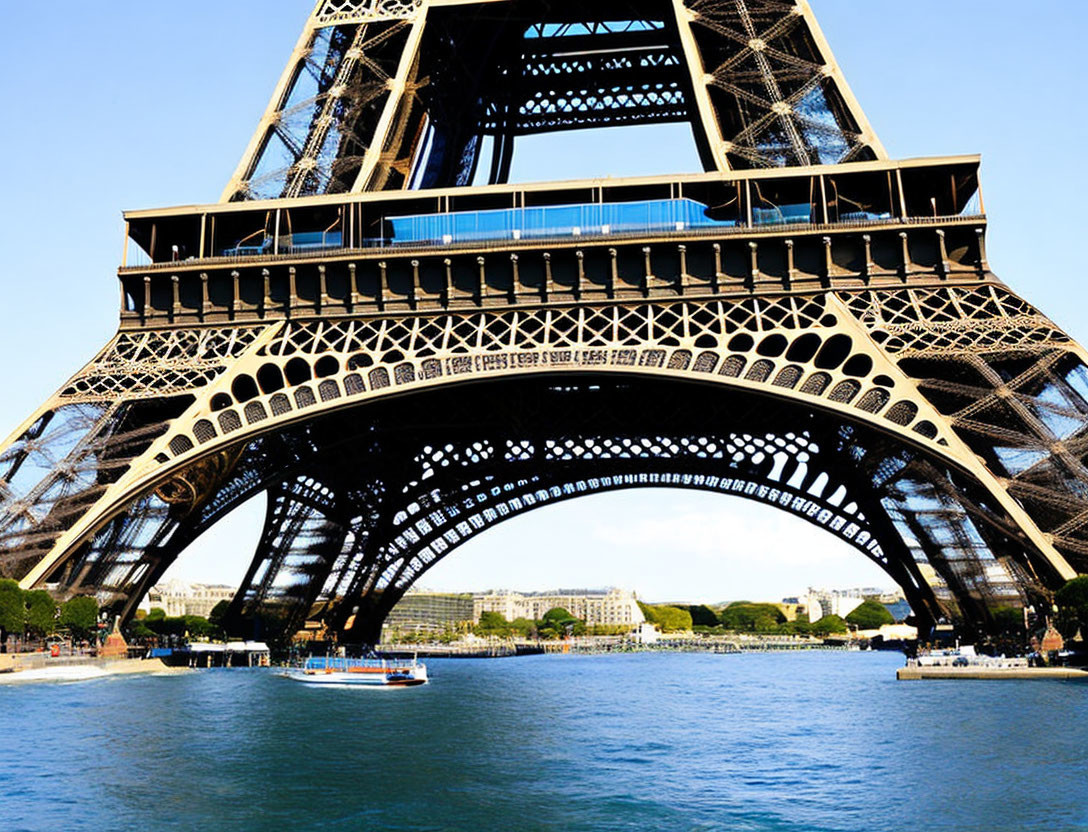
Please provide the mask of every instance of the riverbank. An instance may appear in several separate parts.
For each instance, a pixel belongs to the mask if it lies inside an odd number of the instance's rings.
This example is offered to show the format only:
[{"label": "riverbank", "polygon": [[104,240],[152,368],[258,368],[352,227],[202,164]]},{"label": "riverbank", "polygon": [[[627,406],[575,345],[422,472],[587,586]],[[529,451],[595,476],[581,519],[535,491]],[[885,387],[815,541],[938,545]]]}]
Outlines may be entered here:
[{"label": "riverbank", "polygon": [[382,655],[399,658],[496,658],[548,654],[596,655],[618,653],[697,653],[726,654],[808,650],[857,651],[856,645],[840,640],[825,640],[793,636],[769,637],[739,635],[733,637],[671,638],[645,643],[618,637],[591,636],[551,641],[493,641],[457,642],[449,644],[424,643],[379,645],[376,650]]},{"label": "riverbank", "polygon": [[20,684],[38,682],[70,682],[85,681],[113,676],[142,674],[171,675],[190,672],[188,668],[167,667],[160,659],[99,659],[91,657],[70,657],[58,658],[46,657],[42,654],[11,655],[10,669],[0,672],[0,685]]}]

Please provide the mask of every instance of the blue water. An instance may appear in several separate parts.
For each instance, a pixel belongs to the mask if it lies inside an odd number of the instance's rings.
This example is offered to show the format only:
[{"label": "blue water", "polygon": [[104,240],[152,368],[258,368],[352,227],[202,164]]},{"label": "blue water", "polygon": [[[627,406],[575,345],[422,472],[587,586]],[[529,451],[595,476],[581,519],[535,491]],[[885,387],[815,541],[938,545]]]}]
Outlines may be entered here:
[{"label": "blue water", "polygon": [[813,653],[790,654],[557,656],[475,661],[431,661],[432,685],[400,690],[315,689],[260,671],[204,671],[181,676],[116,678],[68,685],[0,687],[0,830],[594,830],[1088,830],[1088,685],[1074,682],[896,682],[897,654]]}]

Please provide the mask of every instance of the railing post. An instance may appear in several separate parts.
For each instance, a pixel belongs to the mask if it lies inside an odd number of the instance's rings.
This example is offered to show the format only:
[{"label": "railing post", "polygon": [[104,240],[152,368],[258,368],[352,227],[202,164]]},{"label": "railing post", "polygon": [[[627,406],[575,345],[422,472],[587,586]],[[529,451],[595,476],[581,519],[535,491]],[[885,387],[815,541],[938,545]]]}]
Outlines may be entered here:
[{"label": "railing post", "polygon": [[989,271],[988,259],[987,258],[985,238],[985,230],[981,227],[975,229],[977,243],[978,257],[978,267],[980,279],[984,279]]},{"label": "railing post", "polygon": [[211,308],[208,283],[209,279],[207,272],[200,273],[201,287],[201,313],[200,318],[201,322],[205,321],[207,315]]},{"label": "railing post", "polygon": [[938,265],[942,278],[948,279],[951,270],[946,243],[945,232],[939,228],[936,232],[938,243]]},{"label": "railing post", "polygon": [[909,249],[908,234],[904,230],[899,233],[901,248],[901,261],[902,275],[904,282],[908,279],[913,271],[910,256]]},{"label": "railing post", "polygon": [[180,297],[179,284],[180,280],[178,275],[171,275],[172,293],[172,302],[170,319],[172,323],[176,322],[180,312]]},{"label": "railing post", "polygon": [[832,246],[832,241],[830,236],[822,236],[822,242],[824,253],[824,287],[830,287],[832,280],[834,265]]},{"label": "railing post", "polygon": [[240,273],[236,270],[231,271],[232,285],[232,296],[231,319],[236,319],[241,308],[240,287]]},{"label": "railing post", "polygon": [[267,316],[272,300],[270,290],[270,271],[265,267],[261,272],[263,284],[262,302],[260,312],[262,318]]}]

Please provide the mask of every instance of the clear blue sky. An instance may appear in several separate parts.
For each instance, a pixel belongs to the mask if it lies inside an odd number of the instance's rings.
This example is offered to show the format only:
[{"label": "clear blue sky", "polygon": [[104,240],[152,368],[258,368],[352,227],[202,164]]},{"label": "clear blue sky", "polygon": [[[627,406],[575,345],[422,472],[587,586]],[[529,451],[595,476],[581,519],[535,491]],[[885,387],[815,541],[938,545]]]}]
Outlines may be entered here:
[{"label": "clear blue sky", "polygon": [[[238,161],[310,9],[310,0],[187,0],[183,3],[61,1],[52,3],[0,3],[0,89],[6,109],[0,139],[5,184],[0,233],[2,283],[0,436],[11,430],[100,348],[115,331],[118,302],[115,273],[122,249],[120,210],[215,201]],[[991,263],[1002,277],[1080,340],[1088,339],[1088,315],[1077,258],[1087,177],[1081,156],[1088,144],[1088,119],[1081,105],[1088,6],[1080,0],[1020,2],[1008,0],[917,0],[873,3],[856,0],[813,0],[813,7],[858,98],[892,157],[981,152]],[[779,512],[723,497],[671,491],[643,491],[581,499],[508,522],[464,547],[424,580],[429,586],[455,588],[619,584],[652,598],[778,597],[810,584],[889,583],[864,557]],[[568,139],[533,140],[515,158],[514,175],[521,180],[693,169],[694,155],[684,129],[661,129],[596,137],[572,150]],[[261,513],[250,508],[232,516],[177,567],[179,577],[238,580],[252,551]]]}]

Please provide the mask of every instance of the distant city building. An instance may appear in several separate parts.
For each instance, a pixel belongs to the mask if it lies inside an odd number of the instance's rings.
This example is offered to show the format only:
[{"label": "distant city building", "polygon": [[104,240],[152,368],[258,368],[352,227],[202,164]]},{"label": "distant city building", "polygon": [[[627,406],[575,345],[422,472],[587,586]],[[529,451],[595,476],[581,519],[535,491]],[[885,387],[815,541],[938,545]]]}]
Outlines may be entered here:
[{"label": "distant city building", "polygon": [[590,626],[638,626],[645,620],[634,592],[615,588],[601,589],[560,589],[546,592],[524,593],[496,590],[473,596],[473,620],[478,622],[482,612],[496,612],[511,621],[520,618],[539,620],[552,608],[561,607]]},{"label": "distant city building", "polygon": [[885,589],[874,587],[861,587],[842,589],[819,589],[810,587],[806,595],[782,599],[784,604],[796,604],[807,610],[809,620],[814,622],[827,615],[835,615],[844,618],[865,601],[871,599],[890,607],[897,607],[893,614],[898,620],[910,612],[900,589]]},{"label": "distant city building", "polygon": [[410,589],[392,609],[384,622],[383,631],[416,632],[441,632],[449,628],[474,621],[474,603],[472,594],[444,593]]},{"label": "distant city building", "polygon": [[145,609],[160,608],[170,617],[189,615],[208,617],[215,606],[221,601],[232,601],[238,588],[224,585],[210,585],[171,580],[151,588],[140,607]]},{"label": "distant city building", "polygon": [[800,598],[800,602],[806,609],[810,623],[829,615],[834,615],[844,618],[851,612],[863,603],[864,599],[861,595],[855,594],[857,590],[832,590],[809,588],[808,593]]}]

